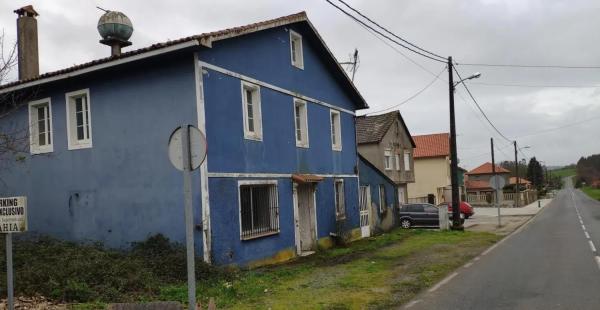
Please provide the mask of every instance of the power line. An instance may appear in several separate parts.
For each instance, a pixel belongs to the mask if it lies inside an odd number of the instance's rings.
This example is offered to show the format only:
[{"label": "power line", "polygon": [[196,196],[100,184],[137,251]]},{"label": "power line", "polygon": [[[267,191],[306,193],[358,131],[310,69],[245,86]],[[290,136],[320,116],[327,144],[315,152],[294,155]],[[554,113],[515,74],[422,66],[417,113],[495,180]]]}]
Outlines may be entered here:
[{"label": "power line", "polygon": [[356,22],[361,24],[387,39],[417,54],[435,61],[444,63],[447,61],[437,58],[435,58],[426,54],[425,54],[403,44],[384,34],[380,31],[367,24],[361,20],[357,18],[329,0],[324,0],[327,2],[349,17],[351,18]]},{"label": "power line", "polygon": [[442,59],[446,59],[446,57],[441,56],[437,54],[422,48],[402,38],[379,24],[368,17],[342,0],[337,0],[341,3],[362,17],[387,33],[415,48],[419,50]]},{"label": "power line", "polygon": [[[477,101],[474,97],[469,89],[466,85],[466,83],[461,83],[475,104],[487,121],[492,127],[501,137],[510,142],[512,142],[513,141],[509,139],[497,129],[497,128],[491,121],[480,106]],[[462,78],[459,73],[456,67],[452,66],[454,69],[460,80],[462,80]]]},{"label": "power line", "polygon": [[386,111],[397,108],[410,101],[419,95],[427,89],[436,82],[441,74],[446,71],[447,68],[444,68],[440,73],[435,76],[433,80],[424,87],[414,94],[398,104],[389,107],[384,109],[367,113],[364,115],[369,115]]},{"label": "power line", "polygon": [[579,66],[559,65],[539,65],[517,64],[500,64],[478,63],[455,63],[456,65],[469,66],[492,67],[500,67],[523,68],[538,68],[561,69],[600,69],[600,66],[594,65]]},{"label": "power line", "polygon": [[501,83],[474,82],[471,82],[471,84],[486,86],[490,86],[513,87],[536,88],[600,88],[600,85],[545,85],[523,84]]}]

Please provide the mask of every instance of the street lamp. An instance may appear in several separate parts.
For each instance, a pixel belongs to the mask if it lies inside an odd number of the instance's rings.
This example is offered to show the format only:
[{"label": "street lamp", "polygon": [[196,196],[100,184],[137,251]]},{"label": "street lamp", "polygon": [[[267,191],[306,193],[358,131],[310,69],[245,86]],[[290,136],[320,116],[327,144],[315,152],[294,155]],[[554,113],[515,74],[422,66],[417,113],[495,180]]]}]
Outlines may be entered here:
[{"label": "street lamp", "polygon": [[471,79],[479,78],[482,75],[478,72],[470,76],[455,83],[453,80],[453,66],[452,57],[450,56],[447,63],[449,78],[448,80],[449,84],[449,99],[450,121],[450,134],[451,168],[452,207],[452,230],[465,230],[460,219],[460,203],[458,177],[458,163],[457,150],[456,135],[455,116],[454,97],[455,87],[459,84]]}]

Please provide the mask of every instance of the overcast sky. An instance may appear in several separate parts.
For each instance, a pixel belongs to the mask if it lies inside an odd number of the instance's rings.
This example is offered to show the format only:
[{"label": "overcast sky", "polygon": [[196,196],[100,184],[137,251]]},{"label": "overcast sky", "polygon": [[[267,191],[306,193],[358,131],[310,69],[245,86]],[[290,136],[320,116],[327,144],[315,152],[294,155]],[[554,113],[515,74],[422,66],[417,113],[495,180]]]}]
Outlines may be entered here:
[{"label": "overcast sky", "polygon": [[[301,11],[305,11],[339,61],[347,61],[355,48],[359,49],[360,63],[355,82],[358,88],[371,107],[370,111],[376,111],[400,103],[426,86],[445,66],[399,48],[405,56],[392,49],[323,0],[291,1],[274,0],[224,1],[141,0],[137,1],[97,0],[0,1],[0,25],[9,40],[15,40],[15,8],[32,3],[38,12],[39,41],[41,73],[108,56],[109,48],[98,43],[97,21],[102,13],[95,6],[124,12],[132,20],[135,30],[131,39],[133,46],[126,49],[139,48],[161,41],[255,22]],[[535,64],[544,65],[600,65],[600,1],[500,0],[463,1],[385,0],[373,1],[345,0],[350,4],[404,38],[443,56],[452,55],[458,63]],[[534,156],[550,165],[563,165],[575,162],[582,156],[600,152],[600,88],[588,86],[600,85],[600,69],[575,70],[473,67],[459,65],[458,70],[464,78],[477,70],[482,73],[482,78],[467,82],[471,91],[491,120],[504,135],[529,148],[524,150],[526,157]],[[462,87],[456,95],[457,123],[460,165],[470,169],[490,159],[489,140],[492,135],[501,149],[497,153],[497,160],[514,159],[514,154],[508,142],[500,137],[483,121]],[[438,79],[431,87],[399,108],[413,135],[449,131],[447,83]],[[512,87],[484,85],[479,83],[560,86],[570,87]],[[447,81],[447,71],[439,77]]]}]

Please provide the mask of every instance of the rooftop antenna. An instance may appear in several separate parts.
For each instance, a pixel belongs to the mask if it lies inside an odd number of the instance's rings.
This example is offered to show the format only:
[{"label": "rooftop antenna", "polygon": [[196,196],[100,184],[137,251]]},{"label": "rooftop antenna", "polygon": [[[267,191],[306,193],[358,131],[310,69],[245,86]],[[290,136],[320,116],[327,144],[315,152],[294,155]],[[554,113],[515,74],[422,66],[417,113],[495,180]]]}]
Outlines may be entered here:
[{"label": "rooftop antenna", "polygon": [[104,9],[98,6],[95,7],[100,10],[105,12],[106,13],[110,11],[105,9]]},{"label": "rooftop antenna", "polygon": [[343,65],[351,65],[351,68],[348,70],[353,73],[352,74],[351,81],[354,82],[355,74],[357,70],[359,65],[359,60],[358,51],[356,48],[355,50],[352,56],[351,55],[352,61],[346,62],[341,62],[338,64]]}]

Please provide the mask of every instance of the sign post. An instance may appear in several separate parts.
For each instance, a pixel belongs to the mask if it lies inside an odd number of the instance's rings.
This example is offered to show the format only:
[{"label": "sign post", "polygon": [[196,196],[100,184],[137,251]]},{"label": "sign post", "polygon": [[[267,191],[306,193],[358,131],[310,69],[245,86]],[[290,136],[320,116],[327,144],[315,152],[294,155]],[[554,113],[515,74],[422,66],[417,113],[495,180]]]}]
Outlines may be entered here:
[{"label": "sign post", "polygon": [[27,232],[27,201],[26,197],[9,197],[7,198],[0,198],[0,232],[5,234],[6,247],[7,279],[7,302],[9,310],[14,310],[14,297],[13,274],[12,240],[12,233]]},{"label": "sign post", "polygon": [[183,172],[184,213],[185,213],[186,238],[188,293],[189,309],[196,309],[196,304],[195,262],[194,243],[194,225],[192,199],[192,186],[191,171],[197,169],[204,160],[206,156],[206,138],[197,128],[187,124],[185,124],[176,129],[171,135],[169,142],[169,158],[171,162],[175,167]]}]

